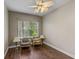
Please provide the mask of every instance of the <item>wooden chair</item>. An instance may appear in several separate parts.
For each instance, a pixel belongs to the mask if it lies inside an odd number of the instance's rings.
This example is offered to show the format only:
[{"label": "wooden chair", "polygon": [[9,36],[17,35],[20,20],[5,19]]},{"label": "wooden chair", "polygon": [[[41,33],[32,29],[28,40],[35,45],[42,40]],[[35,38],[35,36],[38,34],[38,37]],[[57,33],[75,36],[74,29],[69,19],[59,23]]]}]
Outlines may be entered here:
[{"label": "wooden chair", "polygon": [[31,45],[31,39],[26,38],[22,38],[20,44],[21,47],[30,47]]},{"label": "wooden chair", "polygon": [[43,45],[43,42],[41,38],[33,38],[32,40],[32,44],[33,46],[36,45]]}]

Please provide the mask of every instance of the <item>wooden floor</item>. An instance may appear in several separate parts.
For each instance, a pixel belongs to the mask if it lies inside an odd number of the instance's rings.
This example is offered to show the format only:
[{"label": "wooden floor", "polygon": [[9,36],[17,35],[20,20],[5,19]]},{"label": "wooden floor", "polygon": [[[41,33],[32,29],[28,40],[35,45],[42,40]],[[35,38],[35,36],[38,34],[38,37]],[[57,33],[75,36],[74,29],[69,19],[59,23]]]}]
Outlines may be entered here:
[{"label": "wooden floor", "polygon": [[45,45],[43,47],[39,46],[32,47],[28,48],[22,48],[20,49],[10,48],[5,58],[6,59],[74,59],[56,50]]}]

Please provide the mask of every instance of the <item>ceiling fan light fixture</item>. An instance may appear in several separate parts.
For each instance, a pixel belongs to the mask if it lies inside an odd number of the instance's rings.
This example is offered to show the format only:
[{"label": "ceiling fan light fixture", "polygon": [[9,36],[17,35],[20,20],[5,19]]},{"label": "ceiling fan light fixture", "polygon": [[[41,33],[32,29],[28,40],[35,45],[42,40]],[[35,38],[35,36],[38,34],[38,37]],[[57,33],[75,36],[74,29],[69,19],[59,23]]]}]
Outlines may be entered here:
[{"label": "ceiling fan light fixture", "polygon": [[35,0],[36,5],[34,6],[30,6],[34,8],[34,13],[38,13],[41,12],[39,13],[47,12],[49,8],[50,7],[55,3],[51,0],[45,0],[47,1],[43,0]]}]

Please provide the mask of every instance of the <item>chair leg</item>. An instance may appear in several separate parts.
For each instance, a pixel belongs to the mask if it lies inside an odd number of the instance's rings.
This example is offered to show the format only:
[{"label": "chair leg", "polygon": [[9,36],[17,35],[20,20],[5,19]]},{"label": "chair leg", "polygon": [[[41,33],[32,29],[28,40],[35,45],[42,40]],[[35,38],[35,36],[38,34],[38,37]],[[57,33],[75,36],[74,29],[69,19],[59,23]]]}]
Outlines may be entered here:
[{"label": "chair leg", "polygon": [[34,48],[34,44],[32,44],[33,46]]},{"label": "chair leg", "polygon": [[43,41],[41,44],[43,48]]}]

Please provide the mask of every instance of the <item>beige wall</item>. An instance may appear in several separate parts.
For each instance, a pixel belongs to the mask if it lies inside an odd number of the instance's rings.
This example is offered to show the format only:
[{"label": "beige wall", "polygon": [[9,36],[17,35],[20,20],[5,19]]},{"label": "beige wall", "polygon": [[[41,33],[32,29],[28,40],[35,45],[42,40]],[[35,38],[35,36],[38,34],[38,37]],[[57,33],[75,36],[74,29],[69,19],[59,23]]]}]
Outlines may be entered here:
[{"label": "beige wall", "polygon": [[40,35],[42,33],[41,24],[42,26],[42,21],[41,17],[32,15],[21,13],[13,12],[9,12],[9,42],[13,42],[12,41],[14,38],[15,37],[17,36],[17,27],[18,21],[17,23],[18,20],[31,21],[38,21],[40,24]]},{"label": "beige wall", "polygon": [[72,1],[61,7],[57,9],[53,12],[52,12],[44,17],[43,22],[43,32],[47,37],[48,38],[44,41],[51,45],[56,47],[66,52],[72,56],[76,55],[75,54],[74,49],[75,51],[75,46],[74,48],[75,42],[75,32],[74,31],[75,27],[75,23],[74,25],[75,21],[75,17],[74,10],[75,12],[74,7],[75,9],[74,4],[74,0],[72,0]]},{"label": "beige wall", "polygon": [[8,11],[5,5],[4,7],[4,53],[6,53],[6,49],[8,48]]}]

